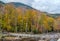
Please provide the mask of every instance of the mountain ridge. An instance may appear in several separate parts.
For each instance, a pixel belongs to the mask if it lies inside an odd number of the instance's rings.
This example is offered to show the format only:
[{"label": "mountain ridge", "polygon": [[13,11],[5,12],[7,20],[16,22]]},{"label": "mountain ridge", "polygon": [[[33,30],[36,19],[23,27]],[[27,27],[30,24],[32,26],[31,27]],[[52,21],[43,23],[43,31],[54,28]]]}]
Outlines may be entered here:
[{"label": "mountain ridge", "polygon": [[0,4],[6,4],[4,2],[0,1]]},{"label": "mountain ridge", "polygon": [[31,10],[33,9],[37,11],[37,12],[41,12],[45,13],[49,16],[56,17],[60,16],[60,14],[50,14],[46,12],[40,11],[34,8],[23,3],[17,2],[13,2],[5,3],[1,1],[0,0],[0,5],[11,4],[13,4],[16,8],[21,7],[28,9],[32,9]]},{"label": "mountain ridge", "polygon": [[29,8],[33,9],[32,8],[32,7],[23,3],[17,2],[11,2],[6,4],[12,4],[16,7],[21,7],[21,6]]}]

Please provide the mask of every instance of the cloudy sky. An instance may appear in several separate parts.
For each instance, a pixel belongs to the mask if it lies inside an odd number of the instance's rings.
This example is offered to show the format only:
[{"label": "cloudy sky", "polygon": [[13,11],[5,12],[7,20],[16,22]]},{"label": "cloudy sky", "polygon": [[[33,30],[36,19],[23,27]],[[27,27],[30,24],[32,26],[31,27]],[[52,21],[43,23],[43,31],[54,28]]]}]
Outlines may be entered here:
[{"label": "cloudy sky", "polygon": [[1,1],[9,3],[7,2],[20,2],[30,5],[32,5],[32,2],[35,0],[1,0]]},{"label": "cloudy sky", "polygon": [[1,1],[8,2],[21,2],[29,5],[41,11],[45,11],[51,13],[60,13],[60,0],[3,0]]}]

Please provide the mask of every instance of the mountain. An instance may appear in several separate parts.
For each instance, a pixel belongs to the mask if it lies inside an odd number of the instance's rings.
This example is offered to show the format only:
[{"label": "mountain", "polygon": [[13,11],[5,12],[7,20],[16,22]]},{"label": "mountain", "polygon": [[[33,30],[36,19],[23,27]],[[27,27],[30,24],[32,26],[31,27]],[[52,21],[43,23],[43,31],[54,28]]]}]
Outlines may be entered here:
[{"label": "mountain", "polygon": [[0,4],[6,4],[4,2],[0,1]]},{"label": "mountain", "polygon": [[[36,12],[34,13],[41,15],[39,14],[44,13],[32,7],[22,3],[18,2],[13,2],[5,3],[1,1],[0,0],[0,4],[3,5],[4,5],[3,8],[0,9],[0,12],[1,10],[3,14],[3,10],[5,14],[7,8],[9,12],[11,7],[11,9],[14,8],[18,11],[19,11],[19,14],[21,10],[22,14],[24,12],[31,11],[31,13],[34,12]],[[2,7],[2,6],[1,5],[1,7]],[[6,7],[6,8],[5,9],[5,7]]]},{"label": "mountain", "polygon": [[60,14],[46,14],[51,17],[56,18],[60,16]]},{"label": "mountain", "polygon": [[0,7],[2,7],[6,4],[4,2],[0,1]]},{"label": "mountain", "polygon": [[6,4],[12,4],[16,7],[21,7],[29,9],[34,9],[32,7],[22,3],[18,2],[11,2]]},{"label": "mountain", "polygon": [[0,0],[0,5],[11,4],[18,8],[18,7],[22,7],[28,9],[35,9],[33,8],[32,7],[27,5],[23,3],[17,2],[13,2],[5,3],[1,1]]}]

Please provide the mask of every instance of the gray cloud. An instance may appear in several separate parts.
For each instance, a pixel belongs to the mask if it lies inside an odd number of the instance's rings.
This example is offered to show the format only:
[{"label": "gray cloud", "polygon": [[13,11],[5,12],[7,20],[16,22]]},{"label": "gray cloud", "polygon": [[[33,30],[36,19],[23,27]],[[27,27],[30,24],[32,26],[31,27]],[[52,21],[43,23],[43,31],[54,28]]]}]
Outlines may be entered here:
[{"label": "gray cloud", "polygon": [[32,4],[32,8],[33,7],[39,10],[48,12],[53,13],[60,13],[60,0],[34,0],[36,1]]}]

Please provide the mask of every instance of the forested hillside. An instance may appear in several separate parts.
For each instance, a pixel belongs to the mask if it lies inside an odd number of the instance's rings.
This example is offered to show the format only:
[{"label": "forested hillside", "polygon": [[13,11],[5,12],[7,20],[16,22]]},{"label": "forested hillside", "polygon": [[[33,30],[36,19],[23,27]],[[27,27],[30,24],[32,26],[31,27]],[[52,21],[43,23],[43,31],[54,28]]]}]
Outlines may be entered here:
[{"label": "forested hillside", "polygon": [[[2,31],[8,31],[8,32],[33,32],[33,33],[43,33],[44,32],[46,33],[46,32],[52,32],[52,31],[60,31],[60,28],[59,27],[60,27],[60,17],[56,17],[56,18],[54,18],[46,14],[46,13],[39,11],[31,7],[21,3],[14,3],[13,1],[12,3],[3,3],[3,2],[0,2],[0,28]],[[17,5],[17,4],[19,4]],[[18,6],[18,7],[17,7]]]}]

